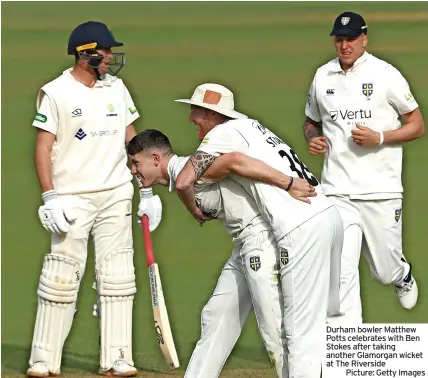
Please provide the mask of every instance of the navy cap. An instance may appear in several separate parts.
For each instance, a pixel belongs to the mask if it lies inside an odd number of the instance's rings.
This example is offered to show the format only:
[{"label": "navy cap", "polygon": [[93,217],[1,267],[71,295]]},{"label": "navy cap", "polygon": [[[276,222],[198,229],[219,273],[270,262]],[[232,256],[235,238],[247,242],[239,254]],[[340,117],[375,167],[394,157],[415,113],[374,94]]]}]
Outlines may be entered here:
[{"label": "navy cap", "polygon": [[331,31],[330,36],[338,36],[336,35],[345,36],[356,37],[363,33],[367,34],[367,26],[362,16],[358,14],[351,12],[344,12],[337,17],[334,23],[332,33]]},{"label": "navy cap", "polygon": [[89,21],[77,26],[71,33],[68,44],[68,54],[73,55],[77,52],[92,49],[96,49],[116,47],[123,46],[123,43],[116,41],[110,29],[104,23],[93,21]]}]

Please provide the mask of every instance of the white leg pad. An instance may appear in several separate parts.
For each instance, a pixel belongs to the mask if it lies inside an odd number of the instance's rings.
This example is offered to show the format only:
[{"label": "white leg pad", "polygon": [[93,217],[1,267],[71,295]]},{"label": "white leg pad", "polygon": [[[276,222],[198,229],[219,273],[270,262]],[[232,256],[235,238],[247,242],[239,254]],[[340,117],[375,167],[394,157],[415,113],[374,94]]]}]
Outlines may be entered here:
[{"label": "white leg pad", "polygon": [[119,249],[106,255],[96,270],[96,283],[98,295],[101,340],[100,351],[100,365],[102,370],[110,370],[116,361],[123,361],[132,366],[134,365],[132,357],[132,314],[134,294],[136,293],[136,289],[132,249]]},{"label": "white leg pad", "polygon": [[80,283],[80,267],[78,262],[72,259],[59,255],[51,254],[47,254],[44,259],[43,267],[39,283],[38,292],[38,307],[33,338],[30,360],[30,367],[37,363],[41,363],[45,364],[51,373],[59,373],[60,369],[63,346],[71,328],[75,311],[75,307]]}]

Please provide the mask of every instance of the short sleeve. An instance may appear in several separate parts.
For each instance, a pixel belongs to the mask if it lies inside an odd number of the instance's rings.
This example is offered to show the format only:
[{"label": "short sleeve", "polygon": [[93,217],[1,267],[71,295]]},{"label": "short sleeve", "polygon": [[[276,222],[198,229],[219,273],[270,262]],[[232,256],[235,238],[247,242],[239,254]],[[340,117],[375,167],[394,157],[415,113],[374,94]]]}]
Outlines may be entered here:
[{"label": "short sleeve", "polygon": [[388,66],[388,73],[386,77],[387,81],[387,100],[390,105],[401,115],[409,113],[419,107],[411,91],[408,83],[406,80],[398,70],[392,66]]},{"label": "short sleeve", "polygon": [[126,127],[132,124],[135,120],[139,118],[140,116],[135,106],[131,96],[126,86],[124,86],[125,94],[125,104],[126,108],[125,125]]},{"label": "short sleeve", "polygon": [[37,112],[34,120],[32,124],[33,126],[38,128],[49,132],[56,135],[58,130],[59,120],[58,110],[55,101],[41,88],[37,100]]},{"label": "short sleeve", "polygon": [[201,151],[217,157],[223,154],[233,152],[239,152],[243,153],[247,152],[248,148],[248,142],[240,132],[233,127],[227,124],[223,124],[212,129],[204,138],[199,146],[198,151]]},{"label": "short sleeve", "polygon": [[312,82],[308,92],[305,110],[305,115],[316,122],[320,122],[321,121],[321,117],[316,96],[316,77],[315,77]]}]

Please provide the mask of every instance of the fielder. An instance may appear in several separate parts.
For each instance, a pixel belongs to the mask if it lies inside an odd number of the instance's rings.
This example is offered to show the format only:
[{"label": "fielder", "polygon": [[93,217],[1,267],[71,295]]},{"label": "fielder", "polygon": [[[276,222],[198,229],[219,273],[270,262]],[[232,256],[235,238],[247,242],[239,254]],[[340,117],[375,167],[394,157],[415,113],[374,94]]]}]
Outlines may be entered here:
[{"label": "fielder", "polygon": [[[280,301],[281,288],[278,282],[278,259],[277,247],[270,228],[260,215],[254,200],[238,185],[227,177],[215,185],[210,183],[214,178],[219,179],[233,172],[239,175],[245,175],[288,187],[290,178],[273,169],[259,161],[240,154],[228,154],[217,160],[196,184],[196,200],[205,213],[222,221],[227,232],[232,236],[235,247],[229,260],[224,267],[212,297],[202,311],[202,327],[201,338],[197,344],[186,371],[186,378],[213,378],[218,377],[225,362],[239,337],[244,324],[253,307],[255,312],[261,335],[269,355],[274,364],[279,378],[283,376],[283,349],[281,332],[282,312]],[[127,147],[131,160],[133,174],[140,176],[145,187],[160,184],[169,187],[170,191],[175,190],[175,179],[189,158],[175,155],[167,137],[158,130],[145,130],[133,138]],[[298,195],[303,202],[315,194],[307,181],[296,179],[292,195],[299,191]],[[209,174],[214,170],[218,172],[215,177]]]},{"label": "fielder", "polygon": [[362,247],[370,267],[372,276],[383,284],[394,285],[399,301],[404,308],[411,309],[417,302],[418,290],[410,265],[402,254],[402,143],[419,138],[424,134],[424,123],[417,103],[410,90],[407,82],[398,70],[388,63],[379,59],[365,51],[368,41],[366,23],[361,15],[346,11],[336,18],[331,35],[334,40],[337,58],[318,68],[308,94],[305,114],[304,133],[312,155],[325,155],[321,181],[325,193],[335,203],[341,214],[345,231],[342,259],[341,286],[341,309],[345,314],[343,320],[354,323],[362,323],[362,317],[358,266]]},{"label": "fielder", "polygon": [[[95,273],[100,315],[100,374],[107,376],[136,376],[136,371],[132,357],[132,306],[136,290],[133,259],[131,204],[133,193],[132,176],[128,167],[125,145],[136,133],[133,124],[139,114],[123,81],[115,76],[125,63],[124,53],[112,53],[111,48],[120,46],[106,25],[98,22],[86,22],[76,27],[69,38],[68,55],[75,55],[75,66],[42,87],[37,97],[37,114],[33,123],[37,129],[35,164],[44,203],[39,209],[39,216],[43,226],[52,233],[51,251],[45,256],[38,289],[38,306],[28,372],[29,377],[59,376],[63,346],[72,325],[80,283],[85,271],[88,239],[91,234],[95,245]],[[160,199],[149,189],[142,189],[139,211],[148,214],[152,231],[161,221],[162,209]]]},{"label": "fielder", "polygon": [[231,175],[254,199],[263,218],[271,227],[278,246],[278,253],[283,305],[283,323],[285,328],[284,377],[297,378],[320,378],[325,326],[327,315],[339,316],[339,291],[340,254],[342,246],[343,230],[339,213],[324,195],[316,178],[286,143],[257,121],[235,111],[233,93],[223,86],[216,84],[204,84],[197,87],[190,100],[175,100],[192,105],[189,120],[198,127],[199,137],[202,142],[195,154],[191,156],[177,178],[176,183],[177,192],[191,214],[201,223],[205,220],[201,211],[196,205],[194,199],[194,184],[220,155],[232,152],[240,152],[260,160],[290,177],[290,187],[297,177],[305,179],[316,189],[317,196],[312,198],[310,204],[295,199],[285,191],[265,183],[252,181],[235,175]]}]

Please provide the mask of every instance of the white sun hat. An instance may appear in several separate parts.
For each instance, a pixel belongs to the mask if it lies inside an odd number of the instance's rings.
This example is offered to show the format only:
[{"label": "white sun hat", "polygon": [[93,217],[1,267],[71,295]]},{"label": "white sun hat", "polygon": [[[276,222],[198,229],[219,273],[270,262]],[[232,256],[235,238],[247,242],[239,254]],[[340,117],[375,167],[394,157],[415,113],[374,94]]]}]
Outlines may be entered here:
[{"label": "white sun hat", "polygon": [[191,99],[179,99],[173,101],[187,103],[209,109],[234,119],[243,118],[248,118],[248,116],[234,110],[234,97],[232,92],[227,88],[219,84],[205,83],[197,87],[192,95]]}]

